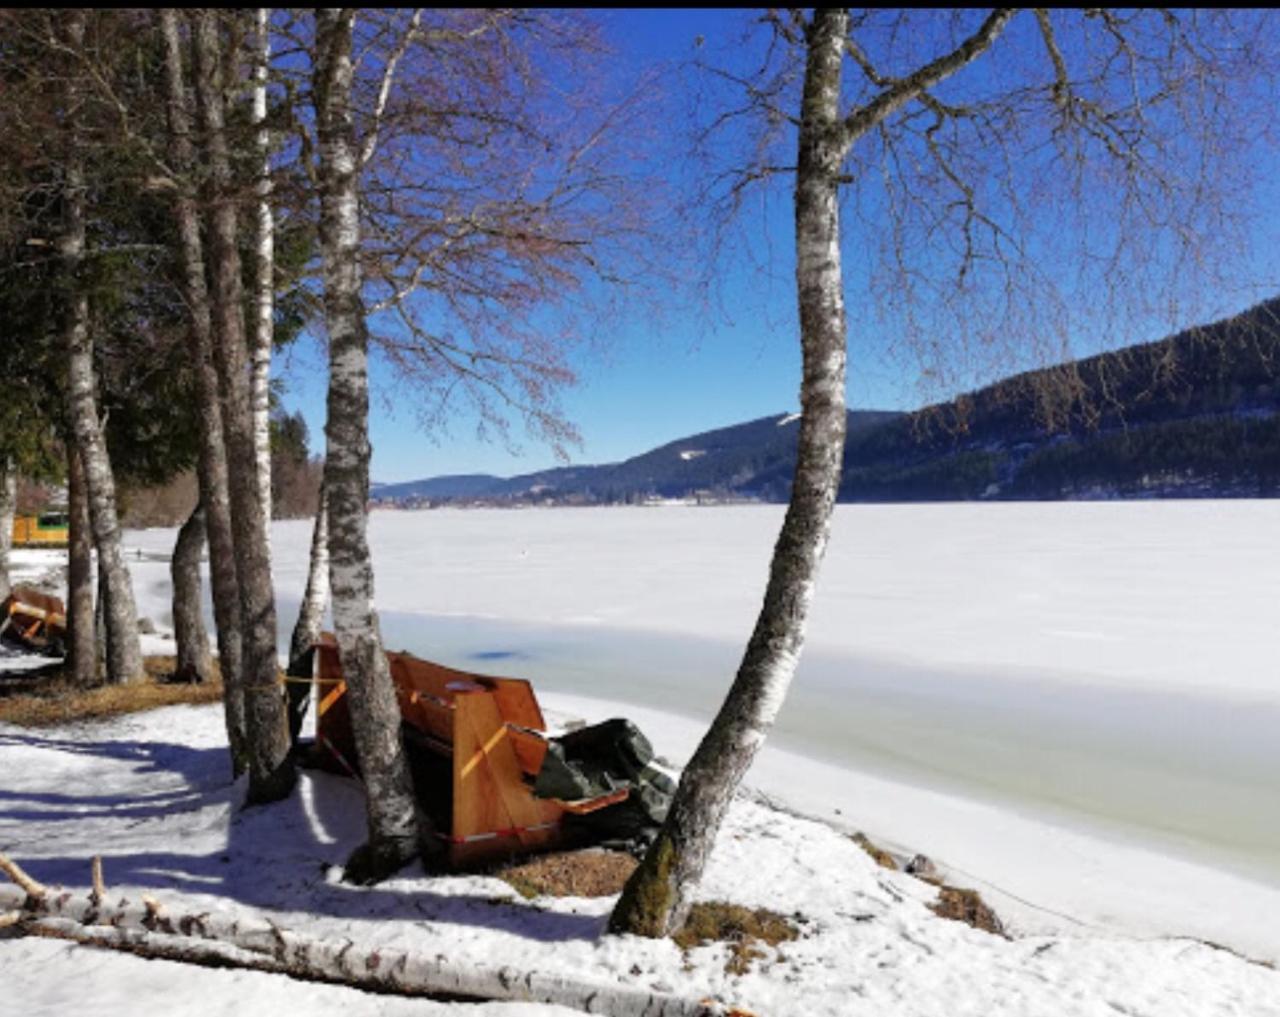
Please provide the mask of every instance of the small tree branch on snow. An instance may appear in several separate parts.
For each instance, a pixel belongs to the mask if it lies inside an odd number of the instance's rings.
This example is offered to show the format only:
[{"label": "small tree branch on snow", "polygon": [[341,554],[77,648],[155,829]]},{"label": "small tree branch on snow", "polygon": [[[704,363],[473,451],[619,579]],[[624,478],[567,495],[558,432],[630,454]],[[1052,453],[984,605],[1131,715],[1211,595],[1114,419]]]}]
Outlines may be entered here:
[{"label": "small tree branch on snow", "polygon": [[4,854],[0,852],[0,868],[10,879],[14,883],[32,898],[43,898],[47,892],[47,888],[27,874],[19,865]]}]

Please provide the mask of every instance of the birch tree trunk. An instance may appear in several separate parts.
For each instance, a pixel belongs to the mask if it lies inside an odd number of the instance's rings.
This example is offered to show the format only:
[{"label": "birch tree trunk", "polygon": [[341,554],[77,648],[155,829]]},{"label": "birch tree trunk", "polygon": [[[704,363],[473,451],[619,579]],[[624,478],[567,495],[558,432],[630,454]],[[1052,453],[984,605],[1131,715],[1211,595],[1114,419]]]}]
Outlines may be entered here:
[{"label": "birch tree trunk", "polygon": [[[97,412],[92,338],[89,329],[89,305],[80,277],[85,247],[85,190],[74,117],[80,100],[74,74],[69,74],[66,85],[70,137],[65,171],[63,201],[63,229],[58,241],[66,288],[64,339],[67,361],[68,414],[74,439],[83,463],[99,567],[109,592],[105,613],[107,633],[106,678],[111,683],[131,681],[142,677],[142,662],[135,602],[130,575],[121,552],[114,479]],[[78,51],[83,43],[85,11],[70,9],[64,13],[63,30],[71,51]]]},{"label": "birch tree trunk", "polygon": [[297,621],[292,634],[289,657],[291,662],[296,660],[318,641],[322,631],[324,613],[329,600],[329,550],[327,492],[322,482],[310,551],[308,578]]},{"label": "birch tree trunk", "polygon": [[420,825],[400,733],[400,716],[373,606],[373,573],[367,538],[368,469],[371,451],[368,434],[368,336],[362,297],[356,143],[352,110],[352,44],[355,10],[317,10],[313,91],[319,144],[320,236],[323,264],[325,314],[330,344],[330,372],[326,428],[327,448],[323,482],[327,493],[332,610],[367,801],[368,841],[348,861],[346,879],[372,883],[394,872],[417,854],[420,841]]},{"label": "birch tree trunk", "polygon": [[7,457],[0,456],[0,603],[7,599],[11,590],[10,552],[12,547],[13,529],[16,506],[17,482],[17,475],[12,463]]},{"label": "birch tree trunk", "polygon": [[94,638],[95,674],[104,674],[109,656],[109,639],[110,633],[106,620],[109,601],[109,591],[105,573],[101,567],[97,569],[94,613]]},{"label": "birch tree trunk", "polygon": [[[930,101],[928,90],[973,62],[993,45],[1015,13],[1013,9],[996,9],[954,49],[899,77],[884,77],[869,66],[850,38],[847,9],[816,9],[804,29],[805,71],[798,136],[795,195],[796,278],[802,355],[801,423],[791,501],[772,558],[764,603],[731,690],[684,773],[662,831],[628,883],[609,922],[611,931],[664,937],[680,927],[733,793],[776,718],[798,663],[817,574],[828,541],[832,511],[840,479],[847,421],[845,404],[846,326],[843,301],[838,193],[844,161],[854,143],[915,100]],[[840,107],[842,64],[846,49],[880,91],[843,115]]]},{"label": "birch tree trunk", "polygon": [[803,361],[800,434],[792,495],[773,556],[763,605],[732,688],[710,728],[684,772],[664,827],[628,883],[610,919],[610,930],[657,937],[669,935],[682,925],[733,793],[774,722],[795,671],[803,641],[816,575],[828,541],[831,515],[840,479],[846,426],[845,391],[846,344],[839,241],[838,178],[844,150],[840,142],[839,106],[842,52],[849,17],[845,11],[816,10],[808,48],[802,105],[795,197],[796,272]]},{"label": "birch tree trunk", "polygon": [[176,646],[175,680],[202,684],[208,679],[210,670],[208,639],[202,612],[200,562],[205,542],[205,514],[202,505],[198,503],[187,520],[179,530],[171,562],[172,608]]},{"label": "birch tree trunk", "polygon": [[271,202],[270,133],[267,127],[267,85],[270,54],[269,9],[259,8],[255,10],[256,51],[255,55],[252,118],[257,128],[255,140],[260,166],[255,188],[255,242],[254,323],[250,345],[252,366],[252,395],[256,469],[265,526],[265,537],[269,546],[272,511],[269,386],[273,333],[274,257],[274,220]]},{"label": "birch tree trunk", "polygon": [[383,944],[372,946],[348,939],[327,940],[279,926],[278,922],[249,912],[200,911],[198,903],[176,899],[163,901],[144,895],[135,902],[106,887],[98,858],[93,859],[93,891],[86,893],[39,884],[14,861],[0,853],[0,868],[16,885],[0,885],[0,920],[10,935],[44,935],[125,951],[144,957],[158,957],[225,968],[247,968],[353,986],[384,994],[425,995],[454,1000],[487,1000],[551,1004],[578,1012],[606,1013],[615,1017],[730,1017],[746,1013],[699,996],[678,996],[668,992],[566,975],[540,973],[498,963],[478,964]]},{"label": "birch tree trunk", "polygon": [[228,470],[231,519],[241,605],[243,688],[246,720],[249,778],[248,800],[253,803],[277,800],[290,794],[296,775],[291,758],[284,685],[277,680],[276,615],[265,520],[255,470],[248,467],[256,462],[248,362],[243,321],[241,262],[237,245],[237,213],[232,194],[232,173],[224,122],[221,46],[216,11],[201,8],[195,16],[195,70],[197,102],[208,168],[212,178],[212,205],[208,219],[210,299],[214,357],[218,372],[222,402],[222,420],[228,461],[246,466]]},{"label": "birch tree trunk", "polygon": [[93,684],[96,679],[96,656],[91,524],[85,476],[80,457],[72,443],[67,444],[69,530],[67,610],[67,669],[76,685],[85,687]]},{"label": "birch tree trunk", "polygon": [[178,175],[174,210],[181,242],[183,288],[190,319],[190,342],[195,368],[199,406],[199,437],[198,476],[209,550],[209,567],[219,661],[224,691],[224,712],[234,776],[248,767],[248,739],[243,688],[243,663],[239,584],[231,520],[228,472],[217,371],[213,361],[211,320],[199,216],[190,176],[194,162],[177,14],[174,9],[162,9],[160,16],[165,43],[169,122],[176,170]]}]

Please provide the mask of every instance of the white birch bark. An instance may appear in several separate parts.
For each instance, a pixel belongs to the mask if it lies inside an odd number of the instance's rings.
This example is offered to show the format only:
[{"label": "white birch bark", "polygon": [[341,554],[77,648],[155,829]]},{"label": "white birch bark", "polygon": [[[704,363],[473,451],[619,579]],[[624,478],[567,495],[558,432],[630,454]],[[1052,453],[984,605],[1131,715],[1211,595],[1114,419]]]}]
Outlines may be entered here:
[{"label": "white birch bark", "polygon": [[203,620],[200,563],[205,543],[205,516],[203,505],[198,503],[178,533],[170,565],[172,590],[172,609],[176,647],[175,680],[195,683],[207,681],[210,671],[208,637]]},{"label": "white birch bark", "polygon": [[250,344],[255,461],[266,532],[265,538],[269,547],[272,510],[269,389],[273,331],[274,261],[274,219],[271,201],[270,133],[267,126],[267,88],[270,54],[269,9],[259,8],[254,11],[256,43],[254,58],[252,101],[252,120],[256,127],[255,141],[260,162],[258,178],[255,183],[255,262],[253,327]]},{"label": "white birch bark", "polygon": [[17,475],[10,460],[0,455],[0,603],[7,599],[11,590],[11,570],[10,561],[16,505]]},{"label": "white birch bark", "polygon": [[[99,568],[109,591],[104,619],[107,630],[106,679],[113,684],[142,678],[143,668],[134,595],[130,575],[121,552],[114,479],[97,412],[92,338],[90,334],[88,296],[78,281],[85,250],[85,187],[73,119],[63,187],[63,229],[57,244],[65,272],[66,298],[64,336],[67,364],[68,415],[74,440],[83,462]],[[85,11],[70,9],[62,17],[67,44],[76,52],[83,44]],[[74,111],[78,105],[78,88],[74,74],[67,77],[67,107]]]},{"label": "white birch bark", "polygon": [[318,641],[322,631],[324,613],[329,601],[329,547],[327,493],[322,482],[310,551],[308,578],[297,621],[292,634],[289,658],[291,662],[299,658]]},{"label": "white birch bark", "polygon": [[369,841],[348,861],[347,879],[370,883],[387,876],[417,855],[421,839],[419,819],[401,739],[400,716],[373,606],[374,577],[367,539],[368,470],[371,451],[368,433],[368,336],[363,304],[356,145],[352,106],[352,42],[355,14],[353,9],[322,9],[316,13],[316,55],[312,80],[319,145],[318,179],[321,203],[320,236],[323,265],[325,316],[331,345],[324,483],[327,496],[332,610],[366,796]]},{"label": "white birch bark", "polygon": [[175,190],[175,215],[180,238],[184,296],[189,312],[190,340],[199,403],[199,438],[198,473],[201,501],[205,509],[210,578],[220,670],[224,691],[224,715],[233,772],[237,776],[248,767],[247,728],[243,688],[243,653],[239,582],[231,520],[228,471],[217,370],[213,361],[211,316],[198,208],[189,175],[193,172],[194,156],[177,13],[174,9],[161,9],[160,21],[165,43],[168,114],[175,168],[179,176]]},{"label": "white birch bark", "polygon": [[297,777],[290,756],[287,708],[283,684],[278,681],[276,615],[265,520],[257,478],[249,368],[243,319],[241,265],[238,247],[238,216],[234,201],[231,162],[224,120],[222,53],[217,11],[200,8],[195,15],[195,70],[197,106],[211,184],[211,206],[207,221],[209,250],[208,267],[213,353],[218,372],[227,458],[232,530],[240,591],[243,679],[249,780],[248,799],[252,804],[287,797]]}]

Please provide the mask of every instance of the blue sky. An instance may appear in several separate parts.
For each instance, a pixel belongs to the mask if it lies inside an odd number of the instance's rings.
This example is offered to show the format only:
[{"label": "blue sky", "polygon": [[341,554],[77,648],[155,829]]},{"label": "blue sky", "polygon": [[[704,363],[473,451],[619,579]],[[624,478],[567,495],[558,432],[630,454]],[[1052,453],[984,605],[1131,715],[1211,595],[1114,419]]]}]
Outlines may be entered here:
[{"label": "blue sky", "polygon": [[[606,339],[574,360],[579,385],[562,392],[561,405],[583,435],[583,447],[571,450],[573,462],[603,462],[626,458],[683,435],[796,408],[800,369],[792,282],[790,202],[785,181],[773,187],[767,209],[743,215],[739,226],[753,231],[750,254],[729,249],[717,266],[719,282],[708,313],[666,314],[656,321],[641,307],[613,322]],[[462,413],[446,429],[427,434],[419,428],[412,394],[395,386],[385,367],[374,363],[371,420],[374,481],[390,482],[443,474],[480,472],[508,475],[546,468],[557,461],[549,448],[526,437],[517,422],[511,430],[516,447],[475,438],[477,420]],[[651,157],[664,160],[675,177],[692,171],[678,159],[689,101],[678,93],[693,80],[678,69],[695,52],[709,63],[746,70],[753,50],[738,44],[753,15],[729,11],[619,11],[602,15],[605,32],[617,53],[617,74],[623,79],[660,65],[672,89],[665,112],[672,129]],[[894,335],[861,301],[871,285],[858,226],[846,220],[846,269],[850,302],[850,405],[854,408],[909,409],[950,392],[923,384],[918,368],[893,353]],[[305,338],[277,359],[276,373],[285,383],[285,407],[302,410],[311,430],[313,451],[322,448],[324,404],[323,354]],[[1242,254],[1240,294],[1219,294],[1202,305],[1220,313],[1241,309],[1259,296],[1275,291],[1265,282],[1280,277],[1269,254],[1258,260]],[[1251,239],[1265,253],[1276,248],[1272,216],[1254,222]],[[1142,333],[1126,337],[1130,342],[1159,338],[1169,327],[1153,316]],[[970,382],[1006,373],[994,362],[966,375]],[[1085,337],[1078,352],[1115,343]],[[1264,158],[1259,149],[1250,149],[1250,158]],[[982,71],[974,88],[986,86]]]}]

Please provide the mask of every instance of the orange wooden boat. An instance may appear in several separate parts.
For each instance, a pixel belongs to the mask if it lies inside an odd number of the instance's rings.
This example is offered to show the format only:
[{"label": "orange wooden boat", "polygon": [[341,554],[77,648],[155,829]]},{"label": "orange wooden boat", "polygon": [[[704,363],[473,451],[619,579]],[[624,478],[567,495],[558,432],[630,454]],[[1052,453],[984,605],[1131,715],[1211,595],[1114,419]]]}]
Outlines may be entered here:
[{"label": "orange wooden boat", "polygon": [[12,588],[9,596],[0,607],[0,636],[15,638],[28,646],[39,649],[59,648],[65,641],[66,619],[64,603],[60,598],[46,594],[27,586],[20,585]]},{"label": "orange wooden boat", "polygon": [[[591,812],[626,799],[628,788],[604,796],[572,802],[534,797],[531,788],[547,750],[545,721],[529,681],[463,672],[401,653],[386,653],[408,740],[413,745],[414,777],[418,795],[446,843],[449,862],[455,868],[464,868],[507,857],[550,849],[562,842],[561,820],[566,814]],[[327,768],[358,777],[359,766],[337,646],[328,633],[316,647],[312,673],[318,685],[317,743]]]}]

